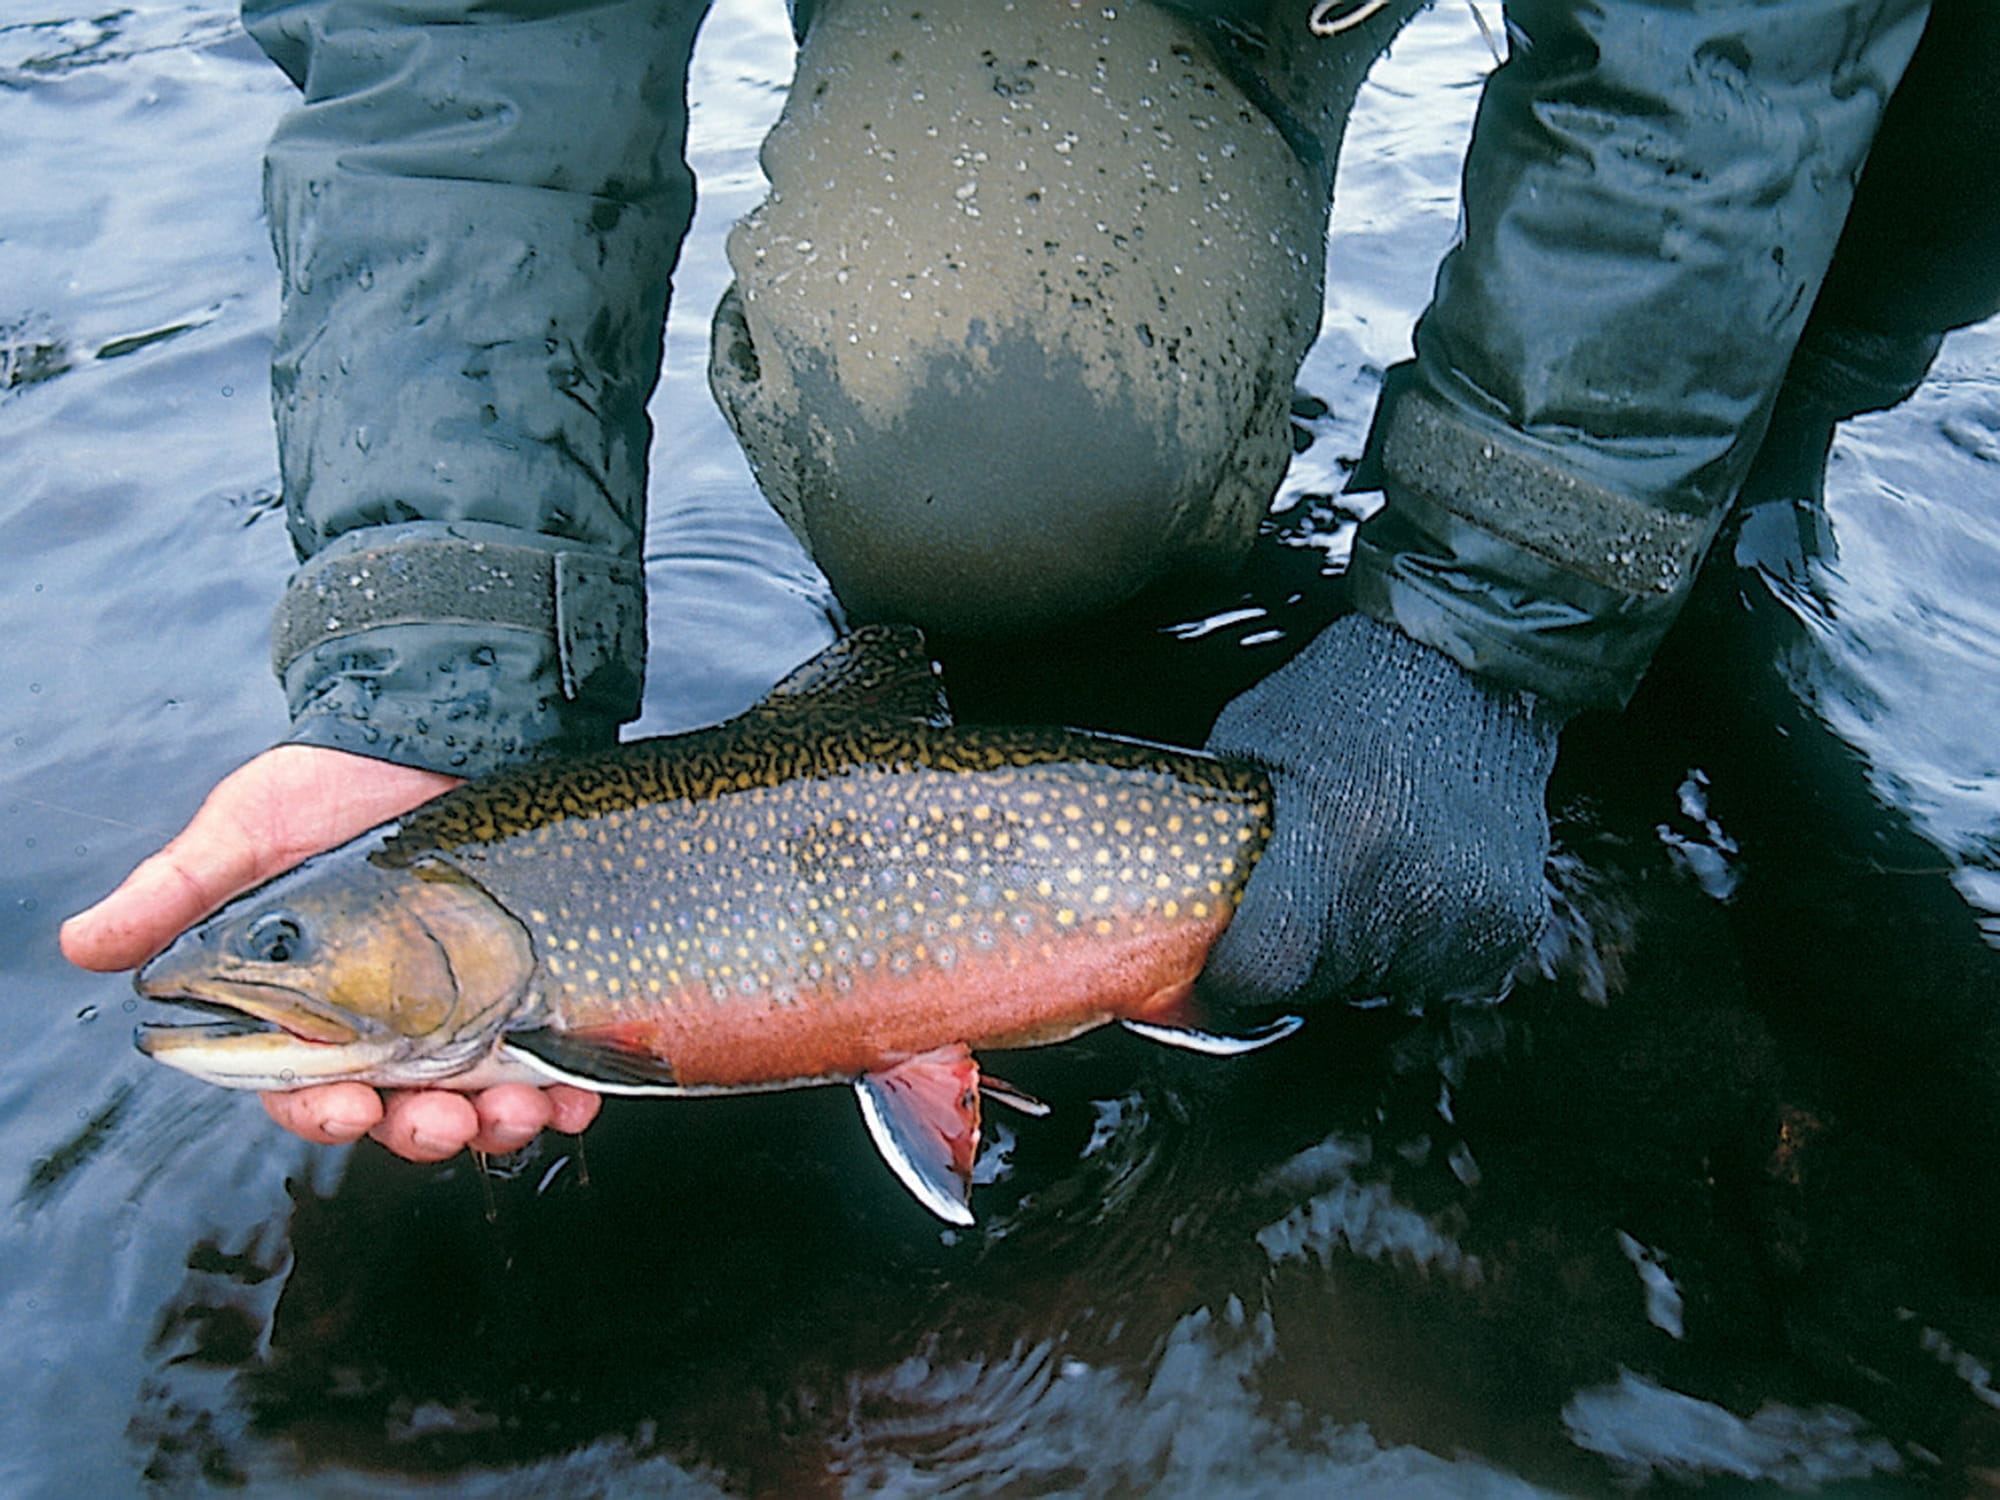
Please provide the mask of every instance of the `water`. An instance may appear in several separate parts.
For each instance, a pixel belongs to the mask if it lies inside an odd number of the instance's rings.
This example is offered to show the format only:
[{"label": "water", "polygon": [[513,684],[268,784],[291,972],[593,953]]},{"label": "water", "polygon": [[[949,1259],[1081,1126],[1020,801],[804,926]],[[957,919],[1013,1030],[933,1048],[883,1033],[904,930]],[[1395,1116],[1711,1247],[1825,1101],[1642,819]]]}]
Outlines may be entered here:
[{"label": "water", "polygon": [[[72,14],[57,0],[9,0],[0,19],[0,129],[10,170],[0,225],[0,925],[9,1067],[0,1078],[2,1493],[412,1494],[1524,1494],[1992,1492],[2000,1459],[2000,1300],[1991,1245],[2000,1090],[1996,580],[2000,580],[2000,326],[1958,334],[1914,402],[1845,430],[1830,475],[1831,545],[1798,555],[1788,514],[1754,516],[1626,716],[1576,726],[1556,784],[1567,944],[1503,1007],[1429,1019],[1345,1015],[1258,1057],[1220,1066],[1103,1034],[1002,1067],[1056,1113],[1005,1125],[971,1232],[942,1231],[881,1171],[843,1094],[610,1106],[583,1148],[557,1137],[491,1176],[297,1144],[240,1098],[143,1064],[128,1043],[136,1002],[56,957],[53,928],[180,825],[218,775],[280,732],[282,708],[263,661],[267,612],[288,567],[264,387],[276,292],[256,200],[258,154],[286,88],[219,7],[198,3]],[[964,712],[1053,718],[1182,738],[1329,614],[1354,513],[1337,492],[1451,230],[1458,156],[1487,51],[1463,4],[1421,16],[1365,90],[1344,161],[1326,330],[1302,381],[1318,407],[1249,585],[1038,652],[948,662]],[[720,4],[696,56],[694,132],[703,206],[683,261],[656,414],[653,639],[688,646],[655,662],[644,729],[669,730],[729,714],[829,636],[824,588],[758,500],[703,387],[707,317],[724,283],[720,234],[761,192],[754,154],[790,67],[779,6]]]}]

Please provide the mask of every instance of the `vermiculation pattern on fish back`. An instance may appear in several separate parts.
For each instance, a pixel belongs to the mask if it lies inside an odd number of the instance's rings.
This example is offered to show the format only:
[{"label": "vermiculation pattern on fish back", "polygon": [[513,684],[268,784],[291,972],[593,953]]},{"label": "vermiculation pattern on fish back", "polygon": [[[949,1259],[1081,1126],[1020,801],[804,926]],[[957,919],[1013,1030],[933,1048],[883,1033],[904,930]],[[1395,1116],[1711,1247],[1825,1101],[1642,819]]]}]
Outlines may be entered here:
[{"label": "vermiculation pattern on fish back", "polygon": [[804,1005],[822,1012],[815,1055],[797,1065],[836,1072],[962,992],[986,1007],[1001,1030],[1034,1030],[1034,991],[1060,972],[1070,987],[1149,983],[1140,959],[1164,946],[1205,944],[1226,920],[1269,831],[1268,792],[1256,771],[1202,757],[1056,731],[1016,733],[917,727],[903,733],[784,739],[700,734],[485,784],[481,796],[447,798],[409,822],[393,845],[446,849],[529,927],[556,1023],[683,1059],[697,1023],[713,1036],[716,1008],[729,1008],[737,1052],[757,1046],[757,1029]]}]

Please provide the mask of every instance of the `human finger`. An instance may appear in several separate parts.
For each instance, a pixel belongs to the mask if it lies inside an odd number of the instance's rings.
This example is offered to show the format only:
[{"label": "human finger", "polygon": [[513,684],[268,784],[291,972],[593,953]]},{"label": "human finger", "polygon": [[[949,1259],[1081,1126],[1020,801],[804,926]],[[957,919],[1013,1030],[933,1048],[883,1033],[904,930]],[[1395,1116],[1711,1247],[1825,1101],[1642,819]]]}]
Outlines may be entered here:
[{"label": "human finger", "polygon": [[463,1094],[440,1090],[396,1091],[385,1097],[383,1118],[367,1133],[396,1155],[418,1162],[444,1161],[472,1143],[481,1125],[474,1104]]},{"label": "human finger", "polygon": [[233,828],[198,818],[162,850],[144,859],[108,896],[64,922],[58,939],[66,959],[80,967],[100,973],[131,968],[144,961],[180,931],[262,877],[258,853]]},{"label": "human finger", "polygon": [[570,1085],[557,1084],[549,1086],[543,1091],[552,1109],[552,1128],[567,1134],[579,1134],[595,1120],[602,1106],[601,1095]]},{"label": "human finger", "polygon": [[285,1091],[267,1091],[260,1096],[267,1112],[277,1124],[306,1140],[321,1144],[343,1144],[355,1141],[379,1123],[384,1113],[383,1101],[375,1089],[359,1083],[344,1082]]},{"label": "human finger", "polygon": [[478,1131],[469,1143],[473,1150],[502,1154],[521,1149],[551,1123],[554,1111],[543,1091],[531,1085],[517,1083],[499,1085],[480,1091],[471,1098],[478,1121]]}]

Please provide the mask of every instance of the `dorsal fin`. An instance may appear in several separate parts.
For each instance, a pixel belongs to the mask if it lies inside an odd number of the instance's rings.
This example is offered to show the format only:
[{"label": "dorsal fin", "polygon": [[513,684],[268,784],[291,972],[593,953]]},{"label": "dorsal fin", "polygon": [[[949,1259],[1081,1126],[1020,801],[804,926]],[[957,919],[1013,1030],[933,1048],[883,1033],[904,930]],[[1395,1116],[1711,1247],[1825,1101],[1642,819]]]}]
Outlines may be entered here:
[{"label": "dorsal fin", "polygon": [[942,727],[952,722],[943,687],[919,630],[910,626],[866,625],[838,639],[784,677],[752,712],[758,716],[784,717],[803,712],[920,722]]}]

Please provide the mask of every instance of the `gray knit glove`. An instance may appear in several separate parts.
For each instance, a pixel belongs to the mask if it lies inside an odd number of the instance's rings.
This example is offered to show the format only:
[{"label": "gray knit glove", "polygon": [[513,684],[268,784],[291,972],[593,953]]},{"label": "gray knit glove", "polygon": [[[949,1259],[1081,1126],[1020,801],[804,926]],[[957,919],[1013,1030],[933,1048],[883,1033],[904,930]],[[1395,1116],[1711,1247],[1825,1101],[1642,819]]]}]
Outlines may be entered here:
[{"label": "gray knit glove", "polygon": [[1226,706],[1207,743],[1213,753],[1254,762],[1270,774],[1276,794],[1275,833],[1202,977],[1203,991],[1225,1008],[1261,1009],[1302,1000],[1390,998],[1406,1002],[1497,994],[1548,918],[1543,872],[1550,844],[1544,798],[1565,716],[1537,700],[1483,685],[1442,653],[1364,615],[1334,621],[1292,661]]}]

